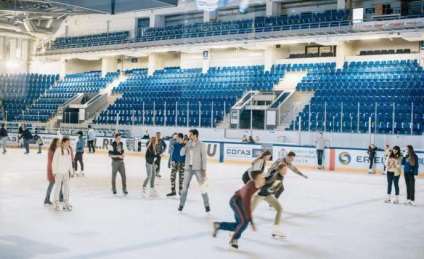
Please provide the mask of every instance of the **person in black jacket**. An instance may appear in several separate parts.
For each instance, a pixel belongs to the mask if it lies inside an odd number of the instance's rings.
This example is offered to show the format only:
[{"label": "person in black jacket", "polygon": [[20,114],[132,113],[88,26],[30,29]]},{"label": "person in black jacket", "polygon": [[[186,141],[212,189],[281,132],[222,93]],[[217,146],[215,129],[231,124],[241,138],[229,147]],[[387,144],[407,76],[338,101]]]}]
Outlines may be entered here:
[{"label": "person in black jacket", "polygon": [[369,174],[375,174],[375,170],[373,169],[374,161],[376,154],[376,152],[378,148],[373,144],[371,144],[368,148],[367,153],[369,156],[369,163],[370,161],[369,168]]},{"label": "person in black jacket", "polygon": [[153,197],[157,197],[157,194],[154,188],[155,177],[156,167],[154,160],[157,156],[157,139],[156,137],[152,137],[149,142],[147,148],[145,157],[146,161],[146,169],[147,177],[143,183],[142,194],[145,195],[146,193],[147,184],[148,184],[150,180],[150,196]]},{"label": "person in black jacket", "polygon": [[156,147],[156,151],[157,153],[155,162],[156,168],[156,177],[161,178],[160,171],[160,166],[162,154],[164,153],[167,147],[166,143],[165,142],[161,137],[161,133],[157,131],[156,136],[156,140],[157,142]]},{"label": "person in black jacket", "polygon": [[26,152],[23,154],[29,154],[29,143],[30,141],[33,137],[29,130],[26,126],[25,123],[22,127],[23,131],[22,136],[24,144],[24,145]]},{"label": "person in black jacket", "polygon": [[3,124],[1,125],[0,134],[1,143],[3,150],[3,154],[5,154],[7,152],[6,147],[8,137],[8,133],[6,129],[5,130],[5,125]]},{"label": "person in black jacket", "polygon": [[108,151],[109,157],[113,158],[112,159],[112,190],[113,194],[116,194],[116,176],[118,172],[120,173],[122,181],[122,186],[123,194],[126,195],[128,194],[126,187],[126,177],[124,159],[124,147],[122,142],[121,141],[121,136],[120,132],[115,134],[115,139],[109,147],[109,153]]}]

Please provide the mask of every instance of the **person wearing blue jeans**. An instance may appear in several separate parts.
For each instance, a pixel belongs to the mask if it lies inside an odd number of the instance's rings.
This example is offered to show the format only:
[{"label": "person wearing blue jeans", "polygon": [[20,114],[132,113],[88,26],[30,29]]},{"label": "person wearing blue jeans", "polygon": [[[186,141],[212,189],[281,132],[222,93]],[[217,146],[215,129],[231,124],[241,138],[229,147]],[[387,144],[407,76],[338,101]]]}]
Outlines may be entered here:
[{"label": "person wearing blue jeans", "polygon": [[252,217],[251,203],[252,197],[265,183],[265,178],[264,174],[260,171],[252,171],[251,174],[252,180],[246,183],[246,185],[239,190],[231,197],[230,202],[230,206],[234,213],[236,222],[213,222],[213,237],[216,237],[218,231],[221,230],[231,231],[233,232],[232,236],[230,240],[230,244],[233,248],[238,249],[238,241],[243,233],[247,227],[249,223],[251,224],[253,231],[256,231],[255,225],[254,225]]},{"label": "person wearing blue jeans", "polygon": [[202,189],[202,196],[206,212],[210,211],[209,199],[206,188],[206,161],[207,163],[206,145],[198,139],[199,133],[196,129],[189,130],[189,135],[190,141],[183,141],[184,145],[181,149],[180,154],[181,156],[185,156],[185,170],[183,188],[181,192],[180,203],[178,210],[182,211],[186,201],[189,186],[193,176],[194,175]]},{"label": "person wearing blue jeans", "polygon": [[155,180],[156,166],[154,160],[157,155],[157,149],[156,151],[157,143],[157,138],[152,136],[147,147],[145,158],[146,160],[146,169],[147,177],[144,182],[142,192],[144,196],[146,193],[147,184],[148,184],[150,180],[150,196],[156,198],[157,194],[154,188],[155,184]]}]

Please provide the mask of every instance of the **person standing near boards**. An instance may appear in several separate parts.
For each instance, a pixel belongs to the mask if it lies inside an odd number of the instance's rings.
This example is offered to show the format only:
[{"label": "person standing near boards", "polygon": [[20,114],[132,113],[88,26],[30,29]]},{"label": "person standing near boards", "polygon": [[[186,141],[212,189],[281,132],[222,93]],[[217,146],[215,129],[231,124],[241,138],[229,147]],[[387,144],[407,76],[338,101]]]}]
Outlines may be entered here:
[{"label": "person standing near boards", "polygon": [[324,151],[326,147],[329,148],[329,140],[324,138],[322,132],[320,132],[315,142],[316,146],[317,159],[318,165],[318,169],[324,169],[324,166],[322,165],[323,161]]},{"label": "person standing near boards", "polygon": [[1,124],[0,133],[1,145],[3,149],[3,153],[4,155],[7,151],[6,148],[8,136],[8,133],[6,129],[5,130],[5,125],[3,124]]},{"label": "person standing near boards", "polygon": [[122,190],[124,195],[128,194],[127,190],[126,181],[126,177],[124,159],[124,147],[122,142],[121,141],[121,136],[120,132],[115,134],[115,139],[111,144],[109,147],[109,156],[112,160],[112,192],[114,195],[117,193],[116,188],[116,177],[118,172],[120,173],[122,182]]},{"label": "person standing near boards", "polygon": [[95,148],[94,144],[96,137],[96,133],[93,128],[92,130],[91,124],[90,126],[89,124],[88,129],[89,129],[87,133],[87,140],[89,151],[89,153],[95,153]]},{"label": "person standing near boards", "polygon": [[150,181],[150,197],[158,197],[157,193],[154,188],[155,186],[155,179],[156,165],[154,161],[157,155],[157,149],[156,151],[157,143],[157,139],[156,137],[152,137],[148,143],[145,156],[146,162],[146,170],[147,176],[143,184],[142,191],[142,195],[145,195],[147,190],[147,185]]},{"label": "person standing near boards", "polygon": [[[84,165],[83,158],[85,141],[83,137],[83,133],[82,131],[78,131],[76,135],[78,136],[78,140],[76,145],[75,164],[75,171],[77,172],[77,176],[84,176]],[[80,163],[81,171],[81,172],[79,175],[78,170],[78,162]]]},{"label": "person standing near boards", "polygon": [[419,175],[418,174],[419,164],[418,156],[415,153],[413,146],[409,145],[406,148],[406,153],[405,151],[404,156],[402,159],[401,163],[404,167],[404,176],[407,189],[407,200],[404,205],[410,205],[415,206],[415,176]]},{"label": "person standing near boards", "polygon": [[22,136],[24,144],[24,145],[26,152],[23,154],[29,154],[29,146],[30,142],[33,137],[31,133],[25,124],[22,127],[23,131]]},{"label": "person standing near boards", "polygon": [[369,157],[369,174],[375,174],[375,171],[373,167],[377,149],[379,149],[373,144],[371,144],[368,148],[367,153]]},{"label": "person standing near boards", "polygon": [[176,184],[177,172],[179,175],[179,193],[181,196],[181,192],[183,188],[184,174],[185,160],[185,156],[181,155],[180,153],[183,146],[183,139],[184,137],[182,133],[179,133],[175,135],[176,140],[173,145],[173,150],[171,160],[172,169],[170,179],[171,177],[171,193],[168,193],[167,196],[175,196],[176,194]]}]

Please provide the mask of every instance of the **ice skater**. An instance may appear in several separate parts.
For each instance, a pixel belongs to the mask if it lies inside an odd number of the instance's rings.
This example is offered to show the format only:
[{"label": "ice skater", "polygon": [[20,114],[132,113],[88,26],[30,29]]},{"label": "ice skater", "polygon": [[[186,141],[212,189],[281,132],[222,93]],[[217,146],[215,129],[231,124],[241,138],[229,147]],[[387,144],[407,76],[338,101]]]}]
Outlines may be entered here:
[{"label": "ice skater", "polygon": [[387,192],[387,198],[384,202],[389,203],[391,202],[391,198],[392,184],[394,184],[395,188],[395,197],[394,204],[398,204],[399,202],[399,181],[401,173],[401,167],[402,155],[399,146],[394,146],[392,151],[391,151],[386,159],[385,164],[385,166],[387,170],[387,181],[388,185]]},{"label": "ice skater", "polygon": [[407,205],[410,205],[415,206],[415,176],[419,175],[418,174],[419,164],[418,156],[415,153],[413,146],[409,145],[406,147],[406,151],[403,158],[402,159],[401,163],[404,167],[404,176],[407,189],[407,201],[403,204]]},{"label": "ice skater", "polygon": [[152,137],[149,142],[146,151],[145,160],[146,158],[146,170],[147,176],[143,184],[142,193],[144,196],[146,193],[147,185],[150,180],[150,196],[152,197],[156,197],[158,196],[154,188],[155,186],[155,179],[156,165],[154,161],[154,160],[157,155],[157,149],[156,151],[157,143],[157,139],[156,137]]},{"label": "ice skater", "polygon": [[1,124],[0,133],[1,145],[3,149],[3,154],[6,154],[7,151],[6,148],[8,136],[8,133],[6,129],[5,130],[5,125],[3,124]]},{"label": "ice skater", "polygon": [[368,148],[367,153],[369,157],[369,169],[368,173],[371,174],[375,174],[375,171],[373,167],[374,165],[374,161],[376,154],[376,152],[378,148],[373,144],[371,144]]},{"label": "ice skater", "polygon": [[[290,170],[295,173],[307,179],[308,177],[299,171],[292,163],[294,161],[296,154],[293,152],[289,152],[286,157],[278,159],[268,170],[268,174],[272,172],[273,171],[277,170],[280,163],[285,163]],[[284,185],[282,185],[282,186],[274,195],[277,199],[279,198],[284,190]]]},{"label": "ice skater", "polygon": [[155,166],[156,173],[155,171],[156,177],[161,178],[160,172],[161,164],[161,159],[165,151],[167,146],[165,142],[161,137],[161,133],[157,131],[156,136],[156,153],[157,151],[155,163],[156,167]]},{"label": "ice skater", "polygon": [[230,200],[230,206],[234,213],[236,222],[213,222],[213,237],[216,237],[218,230],[224,230],[233,232],[230,241],[230,246],[238,250],[238,241],[250,222],[253,231],[257,231],[253,221],[251,210],[251,203],[252,197],[265,183],[265,178],[264,174],[260,171],[252,171],[251,174],[252,179],[243,187],[234,193]]},{"label": "ice skater", "polygon": [[280,203],[277,199],[273,194],[277,192],[283,185],[284,176],[286,175],[287,171],[287,164],[283,163],[280,163],[277,170],[271,171],[265,178],[265,185],[261,188],[259,192],[253,196],[252,201],[252,213],[256,209],[257,205],[263,200],[264,200],[272,207],[277,211],[274,222],[274,228],[273,226],[272,236],[285,239],[287,237],[281,232],[280,228],[281,214],[282,216],[283,209]]},{"label": "ice skater", "polygon": [[108,153],[110,158],[112,158],[112,193],[115,194],[117,193],[116,188],[116,177],[118,172],[120,173],[122,182],[122,190],[124,195],[128,194],[127,190],[126,181],[126,177],[124,159],[124,151],[123,144],[121,141],[121,136],[120,132],[115,134],[115,139],[111,144],[109,147],[109,151]]},{"label": "ice skater", "polygon": [[63,201],[63,210],[72,210],[72,206],[69,202],[69,183],[70,177],[74,177],[75,173],[73,169],[72,158],[71,150],[69,149],[71,142],[68,137],[63,137],[61,141],[61,147],[56,149],[53,158],[52,162],[52,166],[53,176],[55,177],[54,192],[54,197],[53,208],[58,211],[60,208],[59,195],[62,184],[63,184],[63,194],[64,192]]},{"label": "ice skater", "polygon": [[42,148],[43,144],[44,144],[42,139],[39,135],[35,135],[36,143],[38,146],[38,150],[37,154],[41,154],[42,152]]},{"label": "ice skater", "polygon": [[[53,159],[56,149],[60,148],[61,146],[61,142],[59,138],[54,138],[50,144],[48,151],[47,172],[47,179],[49,183],[47,190],[46,195],[44,202],[44,205],[51,205],[53,204],[50,199],[51,194],[53,187],[55,183],[55,178],[53,175],[52,165]],[[62,202],[63,200],[63,195],[62,188],[61,188],[59,196],[59,201]]]},{"label": "ice skater", "polygon": [[[75,164],[75,171],[77,172],[77,176],[84,176],[84,165],[83,158],[85,141],[83,137],[83,133],[82,131],[78,131],[76,135],[78,136],[78,140],[76,145]],[[78,162],[80,163],[81,171],[81,172],[79,175],[78,170]]]},{"label": "ice skater", "polygon": [[207,180],[206,171],[207,157],[206,150],[206,146],[203,142],[199,140],[199,132],[195,129],[189,130],[189,135],[190,141],[184,143],[186,144],[181,148],[180,155],[185,157],[185,176],[183,184],[183,188],[181,192],[180,203],[178,210],[181,211],[183,210],[186,200],[190,183],[194,174],[196,178],[198,183],[202,189],[202,196],[206,212],[208,213],[210,210],[209,199],[208,194],[206,188],[206,178]]},{"label": "ice skater", "polygon": [[[180,154],[181,150],[183,146],[183,139],[184,137],[182,133],[174,134],[175,138],[175,142],[173,144],[173,151],[170,159],[172,168],[171,173],[170,180],[171,178],[171,193],[168,193],[167,196],[175,196],[176,194],[176,184],[177,172],[179,175],[179,193],[181,196],[181,192],[183,188],[184,174],[185,160],[185,156]],[[171,143],[170,146],[171,148]]]},{"label": "ice skater", "polygon": [[250,173],[253,171],[259,171],[264,172],[266,164],[266,162],[270,159],[272,154],[271,153],[269,150],[267,150],[265,151],[251,163],[251,167],[243,174],[242,179],[245,184],[251,179]]}]

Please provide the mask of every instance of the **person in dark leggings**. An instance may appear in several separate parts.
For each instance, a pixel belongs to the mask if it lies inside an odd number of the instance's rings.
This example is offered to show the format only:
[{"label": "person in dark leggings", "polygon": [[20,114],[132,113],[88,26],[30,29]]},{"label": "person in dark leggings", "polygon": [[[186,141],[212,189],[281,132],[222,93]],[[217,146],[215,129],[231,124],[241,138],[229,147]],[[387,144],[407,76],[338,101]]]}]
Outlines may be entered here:
[{"label": "person in dark leggings", "polygon": [[415,153],[413,146],[409,145],[406,148],[405,156],[402,159],[401,163],[404,167],[404,174],[407,190],[407,200],[404,205],[410,205],[415,206],[415,176],[418,175],[418,171],[419,165],[418,157]]},{"label": "person in dark leggings", "polygon": [[385,162],[385,166],[387,170],[387,180],[388,184],[387,193],[387,198],[384,202],[389,203],[391,202],[391,197],[392,185],[394,184],[395,188],[395,192],[396,198],[395,196],[394,204],[398,204],[399,202],[399,182],[401,171],[401,159],[402,157],[400,149],[398,146],[394,146],[392,151],[391,151],[387,157]]},{"label": "person in dark leggings", "polygon": [[[85,141],[83,137],[83,133],[84,132],[80,131],[78,133],[77,131],[78,140],[76,145],[75,164],[74,162],[75,167],[74,168],[77,175],[77,176],[82,175],[80,176],[84,176],[84,164],[83,160],[84,148],[84,143]],[[81,168],[81,172],[82,173],[78,174],[78,162],[80,163]]]},{"label": "person in dark leggings", "polygon": [[253,171],[259,171],[264,172],[265,167],[266,163],[270,159],[272,155],[270,151],[269,150],[265,150],[262,154],[253,161],[252,160],[251,166],[247,171],[246,170],[242,176],[242,180],[244,183],[245,185],[251,178],[250,173]]},{"label": "person in dark leggings", "polygon": [[375,170],[373,168],[374,163],[374,159],[376,155],[377,147],[373,144],[371,144],[368,148],[367,153],[369,156],[369,163],[370,161],[369,168],[369,174],[375,174]]},{"label": "person in dark leggings", "polygon": [[230,206],[234,213],[235,218],[236,222],[213,222],[213,237],[216,237],[219,230],[224,230],[234,232],[231,236],[230,242],[230,246],[235,249],[238,249],[238,241],[243,233],[250,223],[253,231],[256,231],[252,216],[251,205],[252,196],[265,184],[265,179],[264,174],[260,171],[254,171],[251,173],[252,179],[246,185],[234,193],[230,200]]}]

